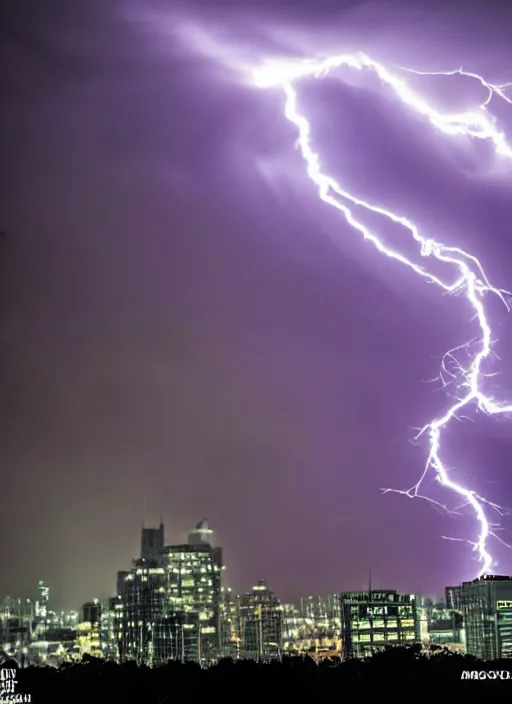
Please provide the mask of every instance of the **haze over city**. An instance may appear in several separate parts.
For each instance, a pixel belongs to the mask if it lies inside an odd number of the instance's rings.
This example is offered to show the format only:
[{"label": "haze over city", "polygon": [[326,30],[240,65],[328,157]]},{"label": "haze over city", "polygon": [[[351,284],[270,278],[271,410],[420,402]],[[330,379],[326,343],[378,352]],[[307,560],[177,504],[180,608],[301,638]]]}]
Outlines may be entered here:
[{"label": "haze over city", "polygon": [[[441,537],[476,538],[470,515],[450,516],[429,503],[381,492],[386,487],[407,490],[419,480],[428,445],[411,439],[449,403],[438,379],[442,354],[473,336],[471,311],[460,296],[448,297],[377,253],[320,201],[305,173],[293,127],[285,122],[280,91],[260,91],[243,81],[236,67],[271,56],[313,56],[361,49],[385,64],[435,72],[466,68],[497,84],[510,81],[510,13],[493,3],[401,5],[316,2],[314,8],[281,2],[218,5],[214,14],[206,0],[193,4],[48,0],[9,4],[2,63],[11,67],[1,79],[6,126],[2,133],[3,237],[0,241],[0,460],[2,484],[0,593],[30,594],[39,578],[50,584],[55,603],[65,608],[114,593],[116,571],[127,568],[138,553],[141,524],[165,522],[167,543],[180,543],[196,522],[206,517],[224,551],[226,583],[241,591],[265,578],[282,600],[367,586],[371,569],[374,587],[441,594],[444,586],[472,578],[480,571],[470,547]],[[510,178],[486,144],[447,140],[404,107],[375,79],[340,75],[318,83],[303,83],[300,94],[330,169],[346,178],[354,191],[414,218],[431,236],[478,255],[494,285],[511,289],[509,236]],[[510,507],[512,437],[507,420],[479,417],[477,423],[462,423],[446,438],[447,462],[477,493]],[[439,109],[467,110],[485,100],[485,88],[466,78],[410,78]],[[498,300],[490,304],[499,376],[491,382],[499,398],[512,398],[512,318]],[[496,541],[492,546],[498,572],[511,573],[512,552]],[[512,140],[512,106],[497,102],[492,110]],[[499,536],[511,542],[512,521],[504,515]]]}]

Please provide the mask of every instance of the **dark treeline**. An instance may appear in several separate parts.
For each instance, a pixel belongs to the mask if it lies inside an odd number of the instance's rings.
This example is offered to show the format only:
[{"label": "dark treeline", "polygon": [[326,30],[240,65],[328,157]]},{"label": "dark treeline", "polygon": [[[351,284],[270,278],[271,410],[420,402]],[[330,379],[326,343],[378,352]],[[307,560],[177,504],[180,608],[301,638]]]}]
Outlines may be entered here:
[{"label": "dark treeline", "polygon": [[[213,667],[201,669],[196,663],[171,663],[154,669],[139,667],[134,663],[119,664],[87,658],[81,664],[63,665],[58,669],[47,667],[31,667],[17,671],[16,694],[30,693],[33,704],[138,703],[159,704],[208,701],[230,703],[293,704],[305,702],[309,704],[344,702],[411,704],[415,702],[449,703],[492,702],[510,700],[512,689],[511,661],[484,663],[473,658],[443,651],[429,657],[414,648],[388,650],[368,660],[343,662],[325,661],[319,664],[309,658],[284,658],[281,662],[265,663],[225,660]],[[482,673],[479,680],[461,678],[465,671]]]}]

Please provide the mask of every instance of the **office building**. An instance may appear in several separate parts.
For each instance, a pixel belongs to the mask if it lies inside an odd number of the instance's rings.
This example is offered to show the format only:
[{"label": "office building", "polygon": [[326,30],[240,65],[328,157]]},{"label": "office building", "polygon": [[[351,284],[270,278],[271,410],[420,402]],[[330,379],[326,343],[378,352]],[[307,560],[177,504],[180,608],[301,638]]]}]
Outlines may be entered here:
[{"label": "office building", "polygon": [[36,616],[41,622],[45,623],[48,615],[49,595],[49,588],[45,584],[43,580],[39,580],[38,585],[39,598],[36,604]]},{"label": "office building", "polygon": [[445,599],[446,609],[458,612],[462,612],[462,590],[460,585],[458,586],[449,586],[445,588]]},{"label": "office building", "polygon": [[341,617],[341,632],[344,659],[368,657],[388,646],[406,646],[420,641],[419,616],[416,595],[401,594],[394,590],[367,590],[369,591],[343,592],[340,597]]},{"label": "office building", "polygon": [[250,592],[244,595],[241,600],[241,609],[242,657],[254,659],[266,659],[280,656],[282,645],[282,609],[279,601],[274,592],[269,589],[265,581],[259,581]]},{"label": "office building", "polygon": [[440,645],[447,648],[455,648],[460,650],[463,645],[463,619],[462,614],[453,609],[448,609],[443,603],[437,603],[427,610],[427,642],[432,645]]},{"label": "office building", "polygon": [[102,610],[102,606],[98,599],[94,599],[92,602],[88,602],[83,605],[82,610],[82,622],[88,622],[94,625],[100,624],[101,620]]},{"label": "office building", "polygon": [[141,559],[135,561],[132,571],[126,576],[118,604],[112,604],[117,613],[114,617],[118,632],[117,640],[120,660],[134,660],[138,663],[152,666],[169,658],[172,654],[168,653],[162,628],[167,614],[165,583],[165,573],[163,569]]},{"label": "office building", "polygon": [[187,544],[164,547],[162,564],[166,575],[166,588],[169,607],[174,614],[180,615],[183,627],[187,631],[186,646],[186,658],[208,662],[217,657],[221,643],[221,595],[222,549],[213,545],[213,533],[204,519],[196,527],[190,534]]},{"label": "office building", "polygon": [[466,635],[466,653],[485,660],[489,660],[512,657],[512,577],[506,576],[485,575],[470,582],[463,582],[459,590]]},{"label": "office building", "polygon": [[132,570],[118,573],[117,597],[109,602],[111,639],[111,650],[118,650],[121,660],[134,659],[138,662],[154,665],[171,659],[190,660],[207,663],[218,657],[221,640],[220,626],[222,550],[212,545],[213,533],[206,521],[201,521],[191,533],[186,544],[163,547],[164,529],[142,529],[141,552],[146,556],[134,562]]},{"label": "office building", "polygon": [[221,644],[219,653],[220,657],[229,657],[235,659],[240,656],[242,636],[240,602],[240,597],[229,588],[223,587],[221,591],[220,617],[221,631],[220,638]]},{"label": "office building", "polygon": [[149,528],[143,527],[141,533],[141,551],[140,558],[148,562],[155,562],[160,563],[165,544],[164,527],[162,520],[158,528]]}]

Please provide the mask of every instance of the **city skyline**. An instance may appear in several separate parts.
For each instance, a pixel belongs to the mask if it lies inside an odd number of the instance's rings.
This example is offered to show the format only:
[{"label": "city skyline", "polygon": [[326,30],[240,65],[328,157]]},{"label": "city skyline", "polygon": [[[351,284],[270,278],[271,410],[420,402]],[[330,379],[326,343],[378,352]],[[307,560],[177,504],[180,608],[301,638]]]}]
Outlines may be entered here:
[{"label": "city skyline", "polygon": [[[112,587],[103,594],[97,593],[88,595],[86,599],[78,602],[72,599],[64,587],[64,603],[56,602],[52,590],[51,606],[53,611],[80,610],[83,604],[98,600],[104,604],[118,592],[120,577],[130,572],[140,560],[159,560],[168,548],[174,548],[194,543],[192,536],[196,533],[201,533],[201,526],[206,524],[209,544],[214,548],[220,548],[222,554],[224,549],[216,540],[216,533],[207,519],[202,519],[183,533],[174,541],[168,541],[163,516],[159,515],[161,519],[153,524],[145,518],[140,528],[138,542],[138,548],[129,563],[117,567],[110,580]],[[317,593],[301,592],[299,583],[297,593],[291,598],[287,599],[276,593],[281,603],[298,605],[305,599],[337,594],[341,592],[390,589],[395,589],[394,585],[381,585],[370,567],[366,582],[356,586],[348,584],[343,588],[328,589]],[[229,580],[229,567],[222,561],[222,588],[227,589],[240,596],[249,594],[254,585],[261,582],[273,586],[267,577],[255,576],[252,582],[242,586],[233,585]],[[28,592],[18,593],[0,594],[0,598],[27,599],[33,601],[35,584],[39,591],[43,585],[47,604],[50,585],[44,577],[36,581]],[[445,587],[437,593],[426,593],[420,589],[413,591],[414,594],[437,601],[443,601]],[[160,533],[160,538],[154,539]]]},{"label": "city skyline", "polygon": [[[110,594],[116,571],[128,567],[136,554],[147,494],[149,524],[164,519],[168,544],[178,544],[202,515],[208,518],[224,551],[227,581],[239,591],[265,578],[282,600],[364,587],[371,569],[378,587],[439,595],[446,585],[473,579],[479,568],[470,547],[441,537],[463,539],[474,524],[431,505],[380,492],[384,486],[406,490],[416,482],[425,460],[425,445],[412,443],[415,432],[447,403],[436,377],[445,350],[465,340],[472,320],[460,299],[445,297],[370,254],[346,229],[340,245],[338,220],[318,204],[295,149],[296,133],[283,124],[281,95],[243,85],[204,55],[215,44],[253,60],[272,53],[308,55],[347,47],[365,50],[385,61],[430,70],[478,70],[494,81],[510,82],[510,13],[488,4],[415,7],[370,3],[356,9],[349,1],[335,14],[328,0],[319,0],[314,13],[301,3],[292,11],[285,2],[249,4],[243,14],[226,1],[215,18],[204,0],[189,8],[188,20],[208,25],[217,40],[197,51],[198,38],[185,33],[184,15],[153,0],[143,4],[77,0],[72,11],[59,0],[48,0],[43,18],[35,1],[7,15],[8,42],[2,49],[10,71],[0,77],[6,117],[0,168],[5,187],[0,246],[0,462],[2,473],[0,593],[25,593],[43,577],[63,607]],[[395,106],[376,83],[332,81],[305,89],[303,99],[323,130],[335,173],[348,174],[351,186],[401,208],[429,229],[480,257],[492,281],[510,288],[508,233],[510,198],[507,177],[482,145],[448,142]],[[511,439],[507,423],[480,421],[449,437],[447,461],[484,496],[509,508]],[[462,79],[457,84],[421,83],[431,99],[456,108],[478,105],[480,90]],[[498,304],[492,311],[498,354],[512,344],[512,319]],[[497,572],[512,573],[512,551],[497,545]],[[512,367],[501,365],[499,385],[512,390]],[[511,132],[512,106],[498,108],[500,121]],[[504,516],[502,539],[512,543],[512,522]]]}]

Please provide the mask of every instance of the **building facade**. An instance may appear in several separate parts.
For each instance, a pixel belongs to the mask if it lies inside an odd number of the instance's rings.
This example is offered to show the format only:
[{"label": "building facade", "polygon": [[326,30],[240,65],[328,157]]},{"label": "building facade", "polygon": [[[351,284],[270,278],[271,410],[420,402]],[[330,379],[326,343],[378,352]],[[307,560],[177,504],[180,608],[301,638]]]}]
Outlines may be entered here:
[{"label": "building facade", "polygon": [[246,658],[257,659],[266,659],[281,656],[282,642],[283,615],[280,603],[274,592],[270,590],[265,581],[259,581],[250,592],[242,597],[240,607],[241,633],[242,639],[241,655]]},{"label": "building facade", "polygon": [[136,560],[131,572],[126,576],[118,605],[115,624],[118,630],[117,642],[120,660],[134,660],[141,664],[154,665],[165,661],[173,655],[166,646],[162,630],[167,612],[165,585],[165,574],[163,568],[157,567],[155,563],[147,563],[143,560]]},{"label": "building facade", "polygon": [[221,643],[221,597],[222,549],[211,544],[212,532],[205,521],[201,521],[190,535],[187,544],[166,547],[163,552],[163,566],[166,576],[166,589],[169,609],[180,616],[183,628],[187,633],[186,659],[191,659],[203,662],[213,660],[218,654]]},{"label": "building facade", "polygon": [[140,558],[148,562],[160,562],[162,553],[165,545],[165,538],[163,521],[158,528],[149,528],[143,527],[141,533],[141,551]]},{"label": "building facade", "polygon": [[341,633],[344,659],[369,657],[387,646],[406,646],[420,641],[419,616],[416,595],[401,594],[393,590],[370,590],[368,591],[345,592],[340,595]]},{"label": "building facade", "polygon": [[470,582],[463,582],[458,591],[460,599],[465,626],[466,644],[466,653],[487,660],[512,657],[512,577],[504,576],[485,575]]},{"label": "building facade", "polygon": [[221,593],[221,612],[220,616],[221,628],[220,641],[221,639],[220,657],[227,657],[237,659],[240,655],[242,639],[241,613],[240,610],[240,597],[229,588],[223,587]]},{"label": "building facade", "polygon": [[146,556],[134,562],[132,570],[118,573],[118,595],[111,602],[112,639],[116,645],[121,660],[133,660],[151,665],[165,662],[170,659],[187,660],[208,663],[218,657],[221,640],[221,592],[222,550],[212,545],[213,534],[206,521],[201,521],[191,533],[186,544],[163,547],[163,525],[158,529],[143,529],[142,536],[141,553]]}]

